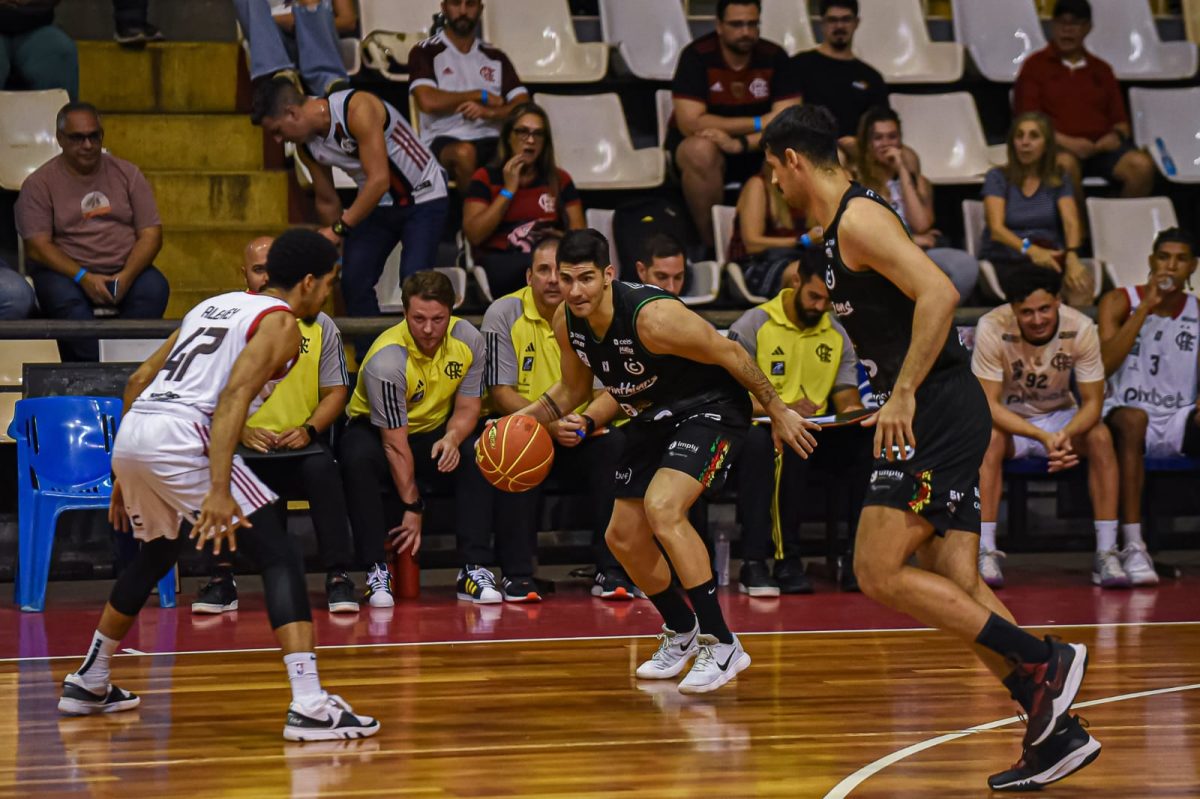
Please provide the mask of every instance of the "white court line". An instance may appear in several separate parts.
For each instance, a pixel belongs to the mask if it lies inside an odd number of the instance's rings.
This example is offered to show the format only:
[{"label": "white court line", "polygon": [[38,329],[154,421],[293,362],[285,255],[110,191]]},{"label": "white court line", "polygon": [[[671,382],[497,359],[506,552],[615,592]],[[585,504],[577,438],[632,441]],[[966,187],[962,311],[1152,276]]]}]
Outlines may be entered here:
[{"label": "white court line", "polygon": [[[894,752],[863,767],[840,782],[825,795],[824,799],[845,799],[856,788],[869,778],[886,768],[913,755],[951,741],[1018,722],[1020,717],[1014,716],[974,726],[958,732],[943,735],[914,744]],[[1093,706],[1178,692],[1200,689],[1200,683],[1138,692],[1072,704],[1072,709],[1080,709]]]},{"label": "white court line", "polygon": [[[637,635],[614,635],[562,637],[474,639],[435,641],[359,643],[350,644],[318,645],[315,649],[324,650],[425,647],[432,646],[455,646],[572,641],[634,640],[653,638],[653,634]],[[787,636],[794,635],[806,636],[862,634],[936,632],[935,628],[921,627],[900,628],[868,628],[846,629],[738,632],[739,637],[775,635]],[[1139,622],[1027,625],[1022,629],[1064,629],[1068,628],[1099,629],[1187,626],[1200,625],[1200,621],[1172,621],[1168,622]],[[143,651],[126,649],[114,656],[120,657],[258,653],[279,651],[278,647],[257,647],[255,648],[166,651]],[[71,655],[15,657],[0,658],[0,664],[83,658],[84,652]]]}]

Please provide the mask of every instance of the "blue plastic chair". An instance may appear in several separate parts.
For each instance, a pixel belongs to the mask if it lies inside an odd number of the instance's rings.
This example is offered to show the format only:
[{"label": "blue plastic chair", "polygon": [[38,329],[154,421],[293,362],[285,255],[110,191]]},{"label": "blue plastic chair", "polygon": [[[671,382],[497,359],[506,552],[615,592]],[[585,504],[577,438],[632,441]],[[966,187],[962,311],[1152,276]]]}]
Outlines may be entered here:
[{"label": "blue plastic chair", "polygon": [[[86,397],[70,396],[25,399],[17,402],[8,434],[17,444],[19,524],[17,576],[14,585],[14,599],[22,611],[43,612],[54,536],[58,517],[66,510],[107,509],[112,495],[111,453],[122,410],[122,400],[111,397]],[[175,567],[159,583],[160,605],[164,607],[175,607]]]}]

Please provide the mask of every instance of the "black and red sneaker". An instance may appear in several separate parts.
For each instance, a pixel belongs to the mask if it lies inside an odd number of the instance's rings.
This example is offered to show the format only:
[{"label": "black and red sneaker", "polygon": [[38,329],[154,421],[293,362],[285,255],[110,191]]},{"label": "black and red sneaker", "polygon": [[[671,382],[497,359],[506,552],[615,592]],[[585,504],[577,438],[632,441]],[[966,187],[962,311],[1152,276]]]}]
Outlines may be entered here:
[{"label": "black and red sneaker", "polygon": [[1088,765],[1100,755],[1101,743],[1091,736],[1078,716],[1069,716],[1062,725],[1041,744],[1023,749],[1022,758],[1013,767],[988,777],[988,785],[994,791],[1003,792],[1036,791],[1045,786],[1063,779]]},{"label": "black and red sneaker", "polygon": [[1027,749],[1042,743],[1057,729],[1060,721],[1066,717],[1083,681],[1088,663],[1087,647],[1082,644],[1067,644],[1056,638],[1047,635],[1046,640],[1051,649],[1051,657],[1044,663],[1018,665],[1015,671],[1022,693],[1029,698],[1028,725],[1022,745]]}]

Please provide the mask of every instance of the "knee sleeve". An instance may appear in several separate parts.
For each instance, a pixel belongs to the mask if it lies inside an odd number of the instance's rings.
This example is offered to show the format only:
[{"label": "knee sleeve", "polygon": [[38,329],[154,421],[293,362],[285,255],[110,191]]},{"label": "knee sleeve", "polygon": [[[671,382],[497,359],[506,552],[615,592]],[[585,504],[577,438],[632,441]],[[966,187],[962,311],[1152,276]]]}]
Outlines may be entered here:
[{"label": "knee sleeve", "polygon": [[249,519],[253,527],[239,533],[239,544],[258,564],[262,577],[269,621],[273,629],[295,622],[310,622],[312,617],[308,599],[303,561],[300,553],[289,537],[272,508],[267,506],[250,515]]},{"label": "knee sleeve", "polygon": [[159,538],[142,545],[133,561],[119,576],[112,590],[109,601],[113,608],[124,615],[133,616],[138,614],[156,585],[176,563],[180,551],[186,539],[180,534],[175,539]]}]

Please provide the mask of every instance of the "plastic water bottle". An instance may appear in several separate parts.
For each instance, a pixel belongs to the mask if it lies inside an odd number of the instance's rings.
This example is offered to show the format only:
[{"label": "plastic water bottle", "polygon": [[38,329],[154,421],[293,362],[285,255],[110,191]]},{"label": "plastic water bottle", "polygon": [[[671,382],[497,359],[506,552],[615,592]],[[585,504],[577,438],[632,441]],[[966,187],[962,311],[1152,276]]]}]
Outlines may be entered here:
[{"label": "plastic water bottle", "polygon": [[1155,145],[1158,151],[1163,169],[1165,173],[1168,177],[1173,177],[1177,175],[1177,168],[1175,163],[1166,148],[1164,141],[1161,137],[1156,137],[1155,141]]},{"label": "plastic water bottle", "polygon": [[725,586],[729,584],[730,576],[730,543],[728,532],[723,529],[718,529],[715,542],[714,553],[714,568],[716,572],[718,586]]},{"label": "plastic water bottle", "polygon": [[1174,290],[1175,284],[1173,278],[1168,275],[1161,275],[1156,282],[1158,287],[1161,292],[1168,293]]}]

